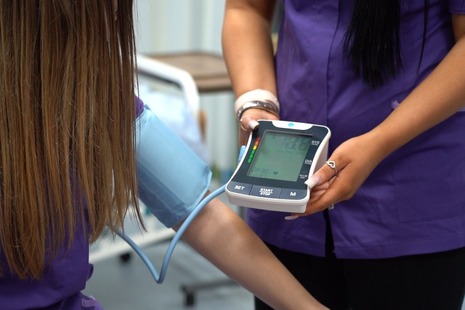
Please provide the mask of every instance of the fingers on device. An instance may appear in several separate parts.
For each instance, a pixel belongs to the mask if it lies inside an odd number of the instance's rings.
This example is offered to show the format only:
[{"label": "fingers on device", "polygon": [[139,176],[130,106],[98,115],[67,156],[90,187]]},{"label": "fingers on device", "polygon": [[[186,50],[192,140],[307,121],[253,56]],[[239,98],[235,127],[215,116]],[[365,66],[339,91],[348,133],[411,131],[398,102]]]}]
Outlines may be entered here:
[{"label": "fingers on device", "polygon": [[303,213],[306,209],[306,205],[310,197],[310,191],[304,182],[326,162],[328,150],[328,142],[331,134],[329,128],[324,126],[297,122],[260,120],[257,129],[250,134],[246,150],[236,170],[226,186],[226,191],[229,201],[234,204],[240,206],[266,210],[297,213]]}]

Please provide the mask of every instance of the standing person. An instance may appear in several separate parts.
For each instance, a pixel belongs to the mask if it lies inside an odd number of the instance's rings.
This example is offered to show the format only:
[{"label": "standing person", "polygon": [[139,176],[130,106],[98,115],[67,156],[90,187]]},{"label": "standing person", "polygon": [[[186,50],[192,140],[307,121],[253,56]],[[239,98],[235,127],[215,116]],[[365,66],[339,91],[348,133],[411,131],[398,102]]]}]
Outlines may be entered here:
[{"label": "standing person", "polygon": [[[248,215],[249,224],[299,280],[317,299],[332,309],[461,309],[465,287],[465,115],[465,2],[456,0],[371,1],[367,0],[285,0],[277,50],[274,56],[270,35],[270,27],[275,1],[263,0],[227,0],[223,30],[224,55],[237,98],[235,112],[241,127],[241,142],[257,119],[276,119],[278,112],[281,119],[327,125],[331,130],[329,161],[307,181],[313,195],[304,214],[290,214],[253,210]],[[268,309],[258,299],[256,309]]]},{"label": "standing person", "polygon": [[[88,309],[102,309],[97,301],[80,293],[92,273],[92,267],[89,263],[89,243],[97,239],[105,225],[114,230],[122,226],[129,204],[138,206],[136,176],[135,117],[143,112],[142,102],[134,97],[134,64],[133,9],[131,0],[62,0],[58,1],[0,0],[0,295],[0,308],[12,310],[23,309],[60,309],[67,310]],[[326,309],[308,294],[241,219],[219,200],[215,199],[202,210],[185,233],[185,240],[227,274],[278,309]],[[182,204],[172,209],[162,221],[178,216],[178,221],[171,224],[176,229],[191,210]],[[196,193],[200,198],[207,188]]]}]

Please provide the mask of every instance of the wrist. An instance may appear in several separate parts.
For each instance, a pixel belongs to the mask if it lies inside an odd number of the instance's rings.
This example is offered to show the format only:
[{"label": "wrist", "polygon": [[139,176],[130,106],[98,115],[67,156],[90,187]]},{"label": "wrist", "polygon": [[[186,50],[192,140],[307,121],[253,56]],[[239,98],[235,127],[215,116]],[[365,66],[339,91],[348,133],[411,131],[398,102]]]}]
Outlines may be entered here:
[{"label": "wrist", "polygon": [[266,90],[259,89],[255,89],[247,92],[238,97],[235,102],[234,109],[236,120],[240,121],[242,115],[247,109],[254,108],[261,109],[273,114],[279,117],[280,105],[278,100],[276,96],[272,93]]},{"label": "wrist", "polygon": [[365,139],[366,151],[371,154],[372,158],[379,163],[386,157],[396,149],[393,147],[393,143],[387,138],[385,134],[376,128],[361,136]]}]

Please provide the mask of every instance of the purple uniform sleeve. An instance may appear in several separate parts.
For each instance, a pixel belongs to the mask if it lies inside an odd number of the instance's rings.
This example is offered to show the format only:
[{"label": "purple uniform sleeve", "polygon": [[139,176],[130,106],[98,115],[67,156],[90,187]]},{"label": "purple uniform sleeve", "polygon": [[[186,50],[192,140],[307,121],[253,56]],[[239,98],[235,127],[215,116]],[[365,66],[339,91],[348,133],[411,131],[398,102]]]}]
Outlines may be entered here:
[{"label": "purple uniform sleeve", "polygon": [[138,97],[136,95],[135,99],[136,111],[136,117],[137,117],[141,114],[144,109],[144,104],[142,100]]}]

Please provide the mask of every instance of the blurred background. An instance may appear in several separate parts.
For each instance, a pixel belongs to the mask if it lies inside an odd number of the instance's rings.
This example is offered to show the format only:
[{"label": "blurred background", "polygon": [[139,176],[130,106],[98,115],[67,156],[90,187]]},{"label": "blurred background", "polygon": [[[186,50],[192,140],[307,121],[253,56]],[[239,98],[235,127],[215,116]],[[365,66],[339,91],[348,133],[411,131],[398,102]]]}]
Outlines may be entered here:
[{"label": "blurred background", "polygon": [[[221,31],[224,13],[225,0],[136,0],[136,41],[138,52],[142,54],[155,54],[164,56],[186,53],[204,53],[210,55],[222,56],[221,44]],[[215,177],[224,182],[229,177],[236,162],[237,138],[235,121],[233,115],[233,109],[234,97],[229,88],[217,91],[200,91],[200,105],[206,116],[205,140]],[[224,68],[220,66],[216,69],[211,68],[217,63],[203,62],[205,74],[211,73],[213,77],[219,72],[223,72]]]}]

